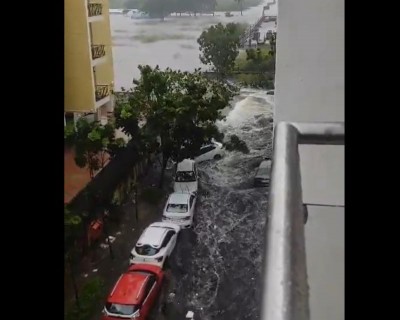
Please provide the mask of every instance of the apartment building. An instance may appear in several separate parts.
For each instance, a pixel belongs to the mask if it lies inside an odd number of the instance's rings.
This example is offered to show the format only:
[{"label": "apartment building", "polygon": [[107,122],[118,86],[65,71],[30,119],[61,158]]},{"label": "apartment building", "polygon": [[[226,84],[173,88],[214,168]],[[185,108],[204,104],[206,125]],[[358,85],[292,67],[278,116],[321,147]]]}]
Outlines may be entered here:
[{"label": "apartment building", "polygon": [[65,8],[65,35],[64,100],[64,106],[65,116],[75,120],[84,115],[96,120],[106,121],[108,113],[113,111],[114,103],[113,93],[114,75],[112,53],[112,45],[109,14],[109,0],[66,0],[64,4]]}]

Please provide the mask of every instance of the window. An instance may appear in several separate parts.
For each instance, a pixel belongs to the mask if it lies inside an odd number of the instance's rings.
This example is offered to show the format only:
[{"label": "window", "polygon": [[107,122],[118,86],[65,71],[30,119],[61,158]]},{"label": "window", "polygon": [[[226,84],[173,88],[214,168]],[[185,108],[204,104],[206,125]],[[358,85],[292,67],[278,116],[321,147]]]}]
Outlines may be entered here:
[{"label": "window", "polygon": [[166,247],[173,235],[175,235],[175,232],[173,230],[169,230],[171,231],[168,231],[164,239],[161,247]]},{"label": "window", "polygon": [[105,307],[108,313],[114,314],[117,315],[131,315],[137,311],[138,309],[139,311],[139,306],[137,305],[130,305],[111,303],[107,302]]},{"label": "window", "polygon": [[216,148],[214,145],[211,145],[204,147],[200,149],[200,155],[204,154],[213,150]]},{"label": "window", "polygon": [[145,287],[144,294],[143,296],[146,297],[143,299],[147,299],[147,298],[152,288],[156,281],[156,277],[153,275],[152,274],[149,278]]},{"label": "window", "polygon": [[195,197],[196,196],[192,195],[190,197],[190,208],[192,208],[194,201]]},{"label": "window", "polygon": [[152,256],[158,253],[159,251],[159,249],[157,249],[149,245],[145,245],[141,246],[137,246],[136,245],[135,250],[139,255],[148,256]]},{"label": "window", "polygon": [[186,213],[188,211],[188,207],[187,204],[177,204],[169,203],[166,210],[167,212],[176,213]]},{"label": "window", "polygon": [[195,171],[178,171],[176,174],[175,181],[178,182],[192,182],[196,181]]}]

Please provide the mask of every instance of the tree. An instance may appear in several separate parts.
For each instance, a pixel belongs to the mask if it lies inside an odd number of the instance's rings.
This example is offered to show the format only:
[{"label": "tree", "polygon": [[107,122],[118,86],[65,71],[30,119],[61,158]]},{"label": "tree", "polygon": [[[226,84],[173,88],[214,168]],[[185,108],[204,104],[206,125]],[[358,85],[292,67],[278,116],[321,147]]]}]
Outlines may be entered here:
[{"label": "tree", "polygon": [[150,16],[153,17],[159,18],[163,21],[165,17],[166,16],[172,12],[173,12],[174,8],[174,0],[145,0],[141,8],[143,11],[149,13]]},{"label": "tree", "polygon": [[243,4],[244,0],[235,0],[235,2],[237,2],[240,6],[241,17],[242,15],[243,17]]},{"label": "tree", "polygon": [[201,62],[206,65],[213,65],[213,70],[222,75],[225,75],[233,69],[236,59],[239,53],[240,39],[242,33],[244,29],[244,25],[233,23],[229,23],[225,26],[220,23],[210,27],[201,34],[197,41],[200,46],[201,53],[200,58]]},{"label": "tree", "polygon": [[75,301],[78,308],[80,308],[78,287],[77,286],[74,267],[76,251],[75,247],[75,243],[77,231],[80,226],[82,222],[82,218],[79,215],[73,214],[65,205],[64,210],[64,242],[66,246],[64,249],[64,258],[66,263],[69,267],[70,274],[74,291],[75,297]]},{"label": "tree", "polygon": [[216,120],[223,119],[221,110],[228,106],[229,102],[236,92],[236,88],[221,81],[207,79],[198,69],[193,73],[175,71],[170,69],[160,70],[158,66],[154,69],[149,66],[139,66],[142,78],[134,81],[135,87],[130,93],[129,103],[118,106],[116,114],[117,122],[127,131],[131,131],[130,125],[140,119],[147,119],[142,131],[154,140],[158,137],[160,141],[159,149],[162,154],[162,169],[159,186],[162,187],[163,178],[166,166],[170,158],[176,161],[189,157],[193,157],[203,144],[213,139],[220,140],[224,137],[215,125]]},{"label": "tree", "polygon": [[113,157],[126,145],[122,138],[115,139],[115,129],[114,125],[110,123],[103,125],[96,121],[90,122],[83,118],[81,118],[77,121],[76,126],[67,126],[64,131],[65,144],[68,146],[73,146],[75,149],[75,163],[82,168],[88,168],[91,178],[93,178],[96,171],[104,167],[107,156]]}]

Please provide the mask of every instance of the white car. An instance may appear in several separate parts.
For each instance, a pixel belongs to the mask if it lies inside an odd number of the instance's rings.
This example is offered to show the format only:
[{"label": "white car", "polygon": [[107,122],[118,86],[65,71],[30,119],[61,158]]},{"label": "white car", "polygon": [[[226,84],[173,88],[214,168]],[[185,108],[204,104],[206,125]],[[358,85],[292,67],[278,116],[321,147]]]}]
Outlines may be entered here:
[{"label": "white car", "polygon": [[175,173],[174,178],[174,192],[185,193],[196,193],[198,189],[198,175],[197,166],[195,161],[190,159],[185,159],[177,164]]},{"label": "white car", "polygon": [[171,223],[161,222],[151,223],[151,225],[145,229],[137,242],[135,247],[132,250],[130,256],[130,264],[150,264],[158,266],[162,268],[166,260],[171,254],[176,244],[180,228],[178,225]]},{"label": "white car", "polygon": [[215,141],[212,142],[202,147],[201,148],[198,154],[195,158],[195,162],[200,162],[210,160],[217,160],[221,159],[224,155],[224,153],[223,144]]},{"label": "white car", "polygon": [[192,193],[175,193],[170,194],[164,209],[162,221],[176,224],[183,228],[187,228],[192,226],[195,208],[196,200],[196,195]]}]

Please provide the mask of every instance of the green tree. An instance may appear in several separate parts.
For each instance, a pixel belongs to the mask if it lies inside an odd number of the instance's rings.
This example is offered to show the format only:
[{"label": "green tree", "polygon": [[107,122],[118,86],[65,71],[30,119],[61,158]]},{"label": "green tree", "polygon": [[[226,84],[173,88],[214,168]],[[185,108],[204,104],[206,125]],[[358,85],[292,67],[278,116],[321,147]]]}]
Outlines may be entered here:
[{"label": "green tree", "polygon": [[126,145],[122,138],[115,139],[115,128],[113,124],[109,123],[105,125],[101,125],[98,121],[90,122],[83,118],[81,118],[77,121],[76,126],[67,126],[64,131],[65,144],[75,148],[75,163],[80,167],[89,169],[90,177],[93,178],[96,171],[104,167],[107,155],[112,157],[117,153]]},{"label": "green tree", "polygon": [[200,58],[201,62],[206,65],[213,65],[213,70],[222,75],[226,75],[233,69],[236,59],[239,53],[240,39],[242,33],[244,29],[243,25],[235,23],[229,23],[225,26],[220,23],[210,27],[201,34],[197,41],[200,46],[201,53]]},{"label": "green tree", "polygon": [[242,17],[243,15],[243,6],[244,0],[235,0],[235,2],[237,2],[240,6],[240,10]]},{"label": "green tree", "polygon": [[221,110],[228,106],[229,102],[236,92],[236,88],[232,86],[217,80],[210,80],[197,70],[193,73],[175,71],[170,69],[160,70],[158,66],[154,69],[149,66],[139,66],[142,78],[134,81],[135,87],[131,92],[129,102],[118,107],[116,111],[117,122],[128,132],[132,130],[131,124],[136,122],[140,119],[146,119],[142,131],[153,140],[158,137],[160,144],[159,148],[162,154],[162,170],[159,187],[162,187],[163,177],[167,163],[170,158],[176,161],[189,157],[193,157],[203,144],[213,139],[220,140],[224,137],[215,125],[216,121],[223,118]]},{"label": "green tree", "polygon": [[151,17],[159,18],[163,21],[165,17],[174,11],[175,5],[174,0],[145,0],[141,8],[144,12],[148,13]]}]

